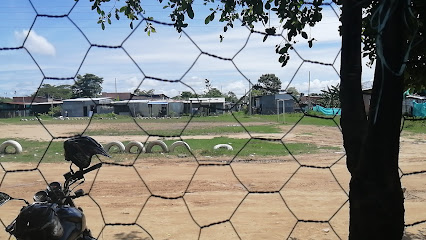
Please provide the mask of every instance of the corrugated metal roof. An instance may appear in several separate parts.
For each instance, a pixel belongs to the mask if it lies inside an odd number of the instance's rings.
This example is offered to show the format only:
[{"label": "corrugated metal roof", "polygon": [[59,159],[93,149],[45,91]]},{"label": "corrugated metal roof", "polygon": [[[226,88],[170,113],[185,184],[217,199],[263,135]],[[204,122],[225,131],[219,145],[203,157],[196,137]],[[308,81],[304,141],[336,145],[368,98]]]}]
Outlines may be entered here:
[{"label": "corrugated metal roof", "polygon": [[87,101],[102,100],[111,100],[110,98],[106,98],[102,97],[103,98],[79,98],[71,99],[63,100],[63,102],[81,101]]}]

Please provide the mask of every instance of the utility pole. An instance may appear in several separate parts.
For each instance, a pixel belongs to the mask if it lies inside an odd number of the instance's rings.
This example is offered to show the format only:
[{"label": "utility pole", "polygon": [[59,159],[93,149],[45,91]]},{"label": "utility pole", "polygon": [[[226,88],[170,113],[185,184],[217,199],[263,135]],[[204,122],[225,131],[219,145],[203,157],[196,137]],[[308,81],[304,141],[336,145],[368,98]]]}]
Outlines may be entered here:
[{"label": "utility pole", "polygon": [[249,90],[250,88],[249,95],[249,115],[252,115],[252,85],[250,81],[249,83]]},{"label": "utility pole", "polygon": [[308,110],[312,109],[311,108],[311,104],[310,93],[310,72],[309,70],[308,81]]}]

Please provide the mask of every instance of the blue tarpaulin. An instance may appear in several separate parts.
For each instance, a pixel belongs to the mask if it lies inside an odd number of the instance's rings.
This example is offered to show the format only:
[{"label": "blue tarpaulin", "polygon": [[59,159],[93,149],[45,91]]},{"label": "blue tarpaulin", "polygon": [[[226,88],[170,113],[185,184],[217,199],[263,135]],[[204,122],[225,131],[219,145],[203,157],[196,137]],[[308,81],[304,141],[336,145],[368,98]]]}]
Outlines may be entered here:
[{"label": "blue tarpaulin", "polygon": [[426,117],[426,103],[416,103],[414,100],[413,103],[413,116],[416,117]]},{"label": "blue tarpaulin", "polygon": [[325,108],[318,105],[317,105],[313,107],[313,110],[319,112],[320,112],[326,115],[341,115],[341,109],[339,108]]}]

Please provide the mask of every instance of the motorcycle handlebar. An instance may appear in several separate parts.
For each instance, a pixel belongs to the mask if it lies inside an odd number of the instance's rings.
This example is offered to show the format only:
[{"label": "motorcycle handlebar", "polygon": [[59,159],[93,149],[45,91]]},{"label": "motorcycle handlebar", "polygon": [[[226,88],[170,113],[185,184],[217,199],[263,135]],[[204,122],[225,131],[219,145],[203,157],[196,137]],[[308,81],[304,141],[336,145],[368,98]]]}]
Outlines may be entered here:
[{"label": "motorcycle handlebar", "polygon": [[75,173],[68,176],[65,176],[66,180],[66,181],[77,180],[82,179],[84,175],[85,174],[92,171],[97,169],[101,167],[102,165],[102,163],[98,163],[86,169],[82,170],[80,170],[76,172]]}]

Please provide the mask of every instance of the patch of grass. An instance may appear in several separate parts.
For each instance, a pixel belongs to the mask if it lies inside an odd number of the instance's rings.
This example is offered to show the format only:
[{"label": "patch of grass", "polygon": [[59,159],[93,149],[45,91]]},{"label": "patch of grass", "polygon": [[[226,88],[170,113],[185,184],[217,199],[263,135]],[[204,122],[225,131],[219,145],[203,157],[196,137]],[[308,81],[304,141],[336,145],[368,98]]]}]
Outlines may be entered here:
[{"label": "patch of grass", "polygon": [[421,133],[426,134],[426,120],[415,120],[417,121],[406,120],[404,123],[403,132],[406,131],[414,133]]},{"label": "patch of grass", "polygon": [[[39,162],[43,157],[43,162],[58,162],[65,161],[63,154],[64,153],[63,146],[63,141],[53,141],[49,147],[49,142],[45,142],[35,141],[23,139],[13,139],[16,141],[22,146],[23,152],[20,154],[14,154],[14,150],[11,146],[6,148],[6,153],[0,153],[0,162],[21,162],[25,163],[28,162],[34,163]],[[0,139],[0,142],[2,142],[10,139]]]},{"label": "patch of grass", "polygon": [[[279,141],[266,141],[254,139],[249,141],[246,139],[239,139],[223,137],[217,137],[212,139],[189,139],[185,140],[191,148],[191,151],[197,156],[201,155],[202,156],[234,156],[239,152],[238,156],[248,156],[252,155],[263,156],[287,156],[289,153],[283,144]],[[331,150],[339,150],[339,147],[319,147],[313,144],[303,143],[286,143],[286,145],[293,155],[311,153],[317,153],[324,149]],[[213,149],[216,144],[228,144],[232,146],[233,150],[220,149],[216,150]],[[165,143],[170,146],[174,141],[166,140]],[[169,154],[179,154],[188,151],[184,150],[183,151],[179,151]]]},{"label": "patch of grass", "polygon": [[[289,154],[288,150],[285,147],[280,141],[265,141],[254,139],[251,140],[222,137],[217,137],[212,139],[189,139],[185,140],[189,145],[193,153],[197,156],[235,156],[238,152],[238,156],[242,157],[254,155],[259,156],[285,156]],[[23,149],[23,154],[0,154],[0,162],[12,162],[35,163],[39,162],[43,158],[42,162],[65,162],[63,154],[63,140],[53,141],[49,147],[49,142],[30,141],[23,139],[14,139],[20,143]],[[287,148],[295,155],[300,154],[317,153],[322,150],[339,150],[339,147],[319,147],[313,144],[301,143],[286,143]],[[131,154],[111,153],[115,159],[120,159],[124,157],[131,159],[137,155]],[[177,147],[173,153],[168,153],[168,155],[188,154],[189,152],[183,147]],[[216,150],[213,149],[216,144],[228,144],[232,146],[233,150],[220,149]],[[165,143],[169,146],[175,141],[166,139]],[[157,154],[149,155],[162,158],[164,155]],[[0,139],[1,142],[7,139]],[[14,152],[9,149],[8,152]],[[128,144],[125,140],[124,144]]]},{"label": "patch of grass", "polygon": [[[235,125],[225,126],[210,127],[206,124],[206,128],[196,128],[198,129],[190,128],[186,129],[181,136],[202,135],[215,135],[226,134],[241,133],[245,133],[246,131],[243,127]],[[114,129],[113,131],[97,130],[91,130],[89,135],[104,136],[110,136],[133,135],[144,135],[144,132],[142,130],[138,131],[123,129]],[[252,133],[280,133],[281,131],[277,125],[263,125],[261,126],[246,126],[247,130]],[[181,135],[183,129],[167,129],[163,130],[158,130],[152,131],[146,130],[151,134],[159,135],[164,136],[176,136]]]}]

